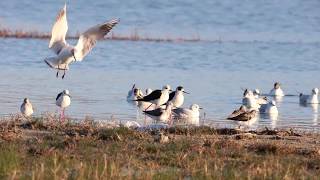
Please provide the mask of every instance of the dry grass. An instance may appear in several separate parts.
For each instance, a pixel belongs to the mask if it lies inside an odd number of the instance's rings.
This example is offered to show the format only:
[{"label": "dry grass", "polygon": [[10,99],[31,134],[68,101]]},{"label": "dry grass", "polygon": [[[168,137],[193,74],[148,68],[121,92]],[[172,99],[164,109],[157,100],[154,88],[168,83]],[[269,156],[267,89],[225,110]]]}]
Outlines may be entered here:
[{"label": "dry grass", "polygon": [[273,131],[269,130],[246,132],[230,129],[216,129],[208,127],[194,127],[188,128],[174,127],[161,131],[170,138],[168,143],[158,143],[154,140],[159,132],[155,131],[142,132],[122,127],[112,128],[99,125],[89,119],[82,122],[69,122],[61,124],[54,116],[46,116],[26,121],[14,116],[9,120],[3,121],[0,125],[0,179],[130,179],[181,179],[185,178],[208,179],[318,179],[320,172],[320,143],[319,134],[301,134],[291,131]]}]

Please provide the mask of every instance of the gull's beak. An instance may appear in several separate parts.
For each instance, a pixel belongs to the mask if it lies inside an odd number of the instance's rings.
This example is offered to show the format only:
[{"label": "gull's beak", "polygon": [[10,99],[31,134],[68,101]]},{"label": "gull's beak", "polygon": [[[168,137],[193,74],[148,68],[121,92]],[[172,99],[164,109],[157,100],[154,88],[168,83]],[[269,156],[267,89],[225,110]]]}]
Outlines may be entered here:
[{"label": "gull's beak", "polygon": [[172,92],[174,90],[169,90],[169,92]]},{"label": "gull's beak", "polygon": [[189,94],[191,93],[184,91],[183,90],[184,93]]},{"label": "gull's beak", "polygon": [[204,109],[201,107],[199,107],[199,109]]}]

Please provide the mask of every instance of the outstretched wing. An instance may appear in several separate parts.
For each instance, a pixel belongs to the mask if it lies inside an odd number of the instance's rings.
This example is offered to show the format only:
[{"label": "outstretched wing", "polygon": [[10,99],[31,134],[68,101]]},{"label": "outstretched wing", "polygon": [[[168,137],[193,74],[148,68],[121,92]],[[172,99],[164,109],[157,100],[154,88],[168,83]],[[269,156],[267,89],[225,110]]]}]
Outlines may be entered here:
[{"label": "outstretched wing", "polygon": [[65,40],[66,34],[68,30],[68,27],[66,15],[66,3],[63,8],[64,9],[61,9],[59,13],[53,26],[52,31],[51,39],[49,44],[49,48],[53,50],[56,54],[59,54],[62,49],[66,46],[66,42]]},{"label": "outstretched wing", "polygon": [[97,26],[92,27],[85,32],[81,35],[75,48],[76,49],[75,54],[77,61],[81,61],[91,50],[93,48],[97,41],[98,40],[102,39],[107,33],[111,31],[111,30],[119,21],[118,19],[114,19],[110,21],[103,24],[95,25]]}]

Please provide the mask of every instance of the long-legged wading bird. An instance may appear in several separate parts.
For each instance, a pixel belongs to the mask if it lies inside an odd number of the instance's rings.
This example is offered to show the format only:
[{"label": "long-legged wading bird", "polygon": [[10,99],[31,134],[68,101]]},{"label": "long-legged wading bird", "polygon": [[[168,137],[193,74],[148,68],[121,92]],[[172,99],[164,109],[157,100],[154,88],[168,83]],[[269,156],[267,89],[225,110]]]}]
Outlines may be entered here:
[{"label": "long-legged wading bird", "polygon": [[168,102],[172,102],[174,107],[177,108],[181,107],[183,105],[184,101],[184,93],[190,94],[187,92],[183,90],[185,89],[181,86],[179,86],[175,89],[177,90],[172,92],[169,94],[169,97]]},{"label": "long-legged wading bird", "polygon": [[33,112],[33,107],[29,99],[27,98],[25,98],[20,108],[20,110],[23,116],[28,117],[32,115],[34,111]]},{"label": "long-legged wading bird", "polygon": [[57,17],[52,29],[52,34],[51,39],[49,43],[49,48],[55,52],[56,56],[47,58],[44,61],[52,68],[57,69],[57,78],[59,75],[59,70],[63,70],[64,72],[62,79],[65,77],[66,70],[70,69],[69,68],[69,64],[75,61],[82,61],[83,59],[90,51],[93,48],[97,41],[103,39],[104,37],[119,21],[118,19],[114,19],[108,22],[103,23],[92,27],[88,29],[88,30],[81,34],[76,46],[69,45],[65,40],[68,27],[66,13],[66,4],[63,9],[61,9]]},{"label": "long-legged wading bird", "polygon": [[136,101],[140,101],[149,102],[151,103],[150,106],[145,109],[146,110],[153,104],[154,104],[158,107],[159,107],[167,102],[169,98],[169,92],[171,89],[172,88],[168,85],[164,85],[166,86],[163,86],[162,90],[156,90],[152,91],[149,95],[143,97],[143,98],[135,100]]},{"label": "long-legged wading bird", "polygon": [[69,93],[69,90],[65,90],[63,91],[57,95],[56,100],[56,105],[60,107],[61,108],[60,115],[60,120],[64,120],[65,116],[64,115],[65,108],[69,106],[71,103],[71,97]]}]

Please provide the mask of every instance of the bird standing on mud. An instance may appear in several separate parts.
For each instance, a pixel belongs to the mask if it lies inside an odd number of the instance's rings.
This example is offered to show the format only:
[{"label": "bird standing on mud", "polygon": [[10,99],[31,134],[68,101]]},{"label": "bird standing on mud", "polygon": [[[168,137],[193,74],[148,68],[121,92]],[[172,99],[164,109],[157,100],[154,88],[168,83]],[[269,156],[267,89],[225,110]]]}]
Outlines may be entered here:
[{"label": "bird standing on mud", "polygon": [[65,39],[68,28],[66,13],[66,4],[63,9],[59,13],[53,26],[51,39],[49,44],[49,48],[55,52],[56,56],[47,58],[44,61],[52,68],[57,69],[57,78],[59,75],[59,70],[63,70],[64,72],[62,79],[65,77],[66,70],[70,69],[69,68],[69,64],[75,61],[82,61],[85,56],[89,53],[96,43],[98,39],[99,40],[103,39],[104,37],[119,21],[118,19],[114,19],[110,21],[94,26],[90,28],[82,34],[81,34],[77,44],[74,46],[68,44]]},{"label": "bird standing on mud", "polygon": [[61,109],[60,116],[60,120],[64,120],[65,118],[64,111],[65,113],[65,108],[69,106],[71,103],[71,97],[69,93],[69,90],[64,90],[64,91],[58,94],[56,98],[56,105],[60,107]]},{"label": "bird standing on mud", "polygon": [[33,112],[33,107],[29,99],[27,98],[25,98],[20,108],[20,110],[23,116],[28,117],[32,115],[34,111]]}]

